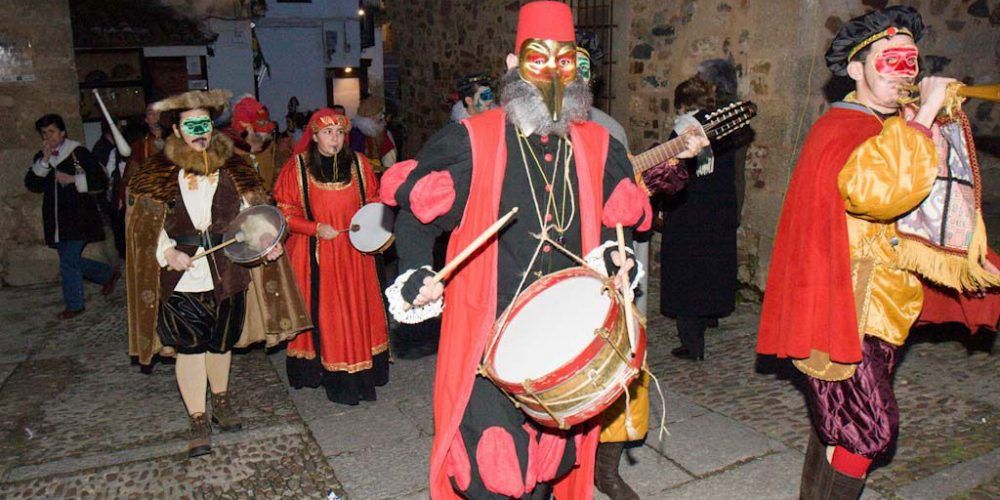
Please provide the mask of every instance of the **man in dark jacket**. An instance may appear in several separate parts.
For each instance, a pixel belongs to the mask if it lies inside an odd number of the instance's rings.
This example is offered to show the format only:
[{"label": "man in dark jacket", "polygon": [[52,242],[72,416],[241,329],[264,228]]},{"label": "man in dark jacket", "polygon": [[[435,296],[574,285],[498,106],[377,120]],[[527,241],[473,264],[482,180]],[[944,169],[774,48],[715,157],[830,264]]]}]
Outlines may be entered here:
[{"label": "man in dark jacket", "polygon": [[25,187],[32,192],[43,194],[43,224],[46,244],[58,251],[65,310],[58,314],[59,319],[70,319],[84,312],[83,278],[103,285],[102,294],[110,294],[117,279],[117,272],[106,264],[82,257],[82,251],[87,243],[103,240],[104,234],[95,196],[90,193],[99,193],[107,189],[107,178],[101,166],[81,143],[68,139],[63,118],[55,114],[47,114],[36,120],[35,127],[42,139],[41,150],[35,155],[33,164],[24,177]]}]

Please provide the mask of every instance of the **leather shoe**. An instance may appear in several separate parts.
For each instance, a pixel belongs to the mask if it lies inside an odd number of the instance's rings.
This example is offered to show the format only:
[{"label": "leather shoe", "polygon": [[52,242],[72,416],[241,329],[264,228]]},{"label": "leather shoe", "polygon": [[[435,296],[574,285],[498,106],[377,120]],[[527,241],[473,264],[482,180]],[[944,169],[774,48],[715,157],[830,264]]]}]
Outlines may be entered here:
[{"label": "leather shoe", "polygon": [[102,286],[101,293],[103,296],[107,296],[111,294],[114,290],[117,282],[120,278],[121,274],[120,268],[115,268],[111,277],[109,281]]},{"label": "leather shoe", "polygon": [[697,356],[692,353],[685,347],[681,346],[672,350],[671,353],[676,358],[697,361],[703,361],[704,357],[703,355]]},{"label": "leather shoe", "polygon": [[57,318],[61,320],[66,320],[74,318],[79,315],[83,313],[86,309],[74,310],[69,310],[67,309],[57,314]]}]

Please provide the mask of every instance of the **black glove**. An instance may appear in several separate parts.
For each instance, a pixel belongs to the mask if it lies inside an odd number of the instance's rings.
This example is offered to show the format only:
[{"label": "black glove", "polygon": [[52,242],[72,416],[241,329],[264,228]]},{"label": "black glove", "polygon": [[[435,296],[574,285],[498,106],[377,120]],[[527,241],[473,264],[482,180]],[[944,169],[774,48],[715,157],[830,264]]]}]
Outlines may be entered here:
[{"label": "black glove", "polygon": [[[619,266],[615,265],[612,258],[612,252],[618,252],[618,246],[610,246],[604,250],[603,255],[605,266],[609,276],[615,276],[619,271]],[[630,284],[634,282],[638,272],[638,264],[636,261],[630,270],[628,279]],[[626,248],[626,258],[635,261],[635,256],[630,248]]]},{"label": "black glove", "polygon": [[424,286],[424,279],[428,277],[434,277],[434,272],[422,267],[415,270],[406,281],[400,291],[403,299],[408,303],[412,304],[413,302],[419,294],[420,288]]}]

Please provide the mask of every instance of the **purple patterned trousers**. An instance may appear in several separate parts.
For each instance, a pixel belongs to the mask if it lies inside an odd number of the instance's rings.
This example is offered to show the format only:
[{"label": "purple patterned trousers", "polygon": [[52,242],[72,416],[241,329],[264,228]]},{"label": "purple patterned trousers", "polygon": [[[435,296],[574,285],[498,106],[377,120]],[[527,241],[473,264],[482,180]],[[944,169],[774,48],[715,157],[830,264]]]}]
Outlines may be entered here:
[{"label": "purple patterned trousers", "polygon": [[896,359],[896,347],[874,337],[864,336],[862,350],[862,360],[853,376],[847,380],[834,382],[807,377],[808,394],[816,431],[821,441],[829,445],[838,445],[853,453],[871,459],[888,449],[898,433],[899,411],[891,383],[891,377]]}]

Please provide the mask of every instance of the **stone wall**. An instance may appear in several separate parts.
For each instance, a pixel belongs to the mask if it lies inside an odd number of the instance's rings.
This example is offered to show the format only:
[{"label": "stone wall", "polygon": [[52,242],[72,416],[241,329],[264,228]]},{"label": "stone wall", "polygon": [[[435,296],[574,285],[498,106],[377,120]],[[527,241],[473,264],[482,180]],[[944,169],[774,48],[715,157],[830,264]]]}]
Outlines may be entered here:
[{"label": "stone wall", "polygon": [[[822,59],[836,29],[847,19],[890,3],[884,0],[619,0],[616,4],[616,45],[624,48],[623,56],[617,58],[615,89],[616,98],[610,112],[626,127],[634,152],[667,139],[673,119],[672,95],[676,84],[693,75],[701,60],[730,57],[739,69],[741,97],[757,102],[761,112],[754,124],[757,136],[748,156],[743,224],[740,230],[740,281],[760,291],[764,288],[777,220],[796,155],[812,122],[827,108],[829,100],[841,98]],[[449,118],[445,101],[456,76],[475,70],[501,75],[504,55],[511,50],[519,1],[417,0],[389,3],[392,44],[400,64],[404,108],[400,117],[410,132],[405,151],[411,154]],[[916,0],[904,2],[920,9],[929,28],[921,44],[925,69],[973,83],[996,81],[1000,50],[1000,0]],[[1000,129],[1000,106],[976,101],[966,105],[980,139],[986,210],[1000,218],[1000,170],[996,144]],[[1000,228],[994,228],[993,239],[996,244]]]},{"label": "stone wall", "polygon": [[408,131],[404,152],[413,155],[429,136],[448,121],[451,106],[446,97],[455,90],[456,78],[475,72],[484,72],[498,78],[505,72],[504,58],[513,48],[519,0],[413,0],[405,2],[391,2],[387,4],[390,22],[387,32],[387,44],[392,46],[400,68],[401,96],[402,107],[401,118]]},{"label": "stone wall", "polygon": [[[844,21],[890,2],[874,0],[738,0],[680,1],[632,0],[628,77],[630,93],[627,119],[624,123],[637,150],[669,137],[673,90],[676,84],[693,75],[700,61],[712,58],[730,58],[739,69],[741,96],[756,101],[761,113],[753,125],[758,135],[749,151],[746,169],[746,200],[740,232],[740,281],[763,290],[777,221],[796,155],[810,126],[826,108],[829,100],[843,97],[843,82],[833,82],[822,58],[834,34]],[[996,81],[1000,53],[1000,1],[931,0],[902,2],[920,9],[928,29],[920,44],[923,64],[931,73],[956,77],[973,84]],[[979,101],[965,105],[978,135],[995,140],[1000,131],[1000,106]],[[997,157],[982,153],[987,194],[998,192],[990,188],[1000,182]]]},{"label": "stone wall", "polygon": [[0,285],[21,285],[58,280],[58,260],[55,252],[45,248],[41,223],[41,195],[27,192],[23,184],[23,177],[40,145],[40,139],[34,129],[34,120],[46,113],[59,113],[67,123],[69,137],[78,139],[83,136],[68,1],[64,0],[0,0],[0,46],[11,44],[21,47],[29,46],[34,81],[18,82],[0,82]]}]

